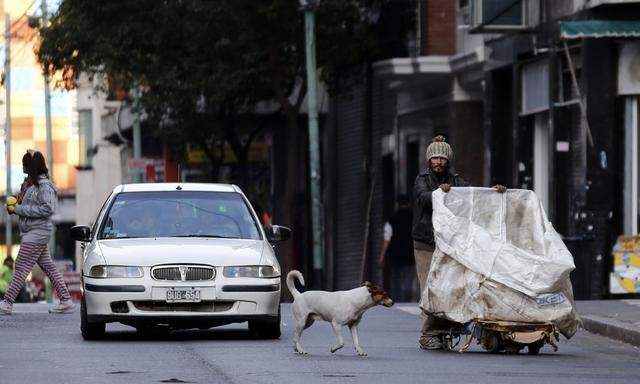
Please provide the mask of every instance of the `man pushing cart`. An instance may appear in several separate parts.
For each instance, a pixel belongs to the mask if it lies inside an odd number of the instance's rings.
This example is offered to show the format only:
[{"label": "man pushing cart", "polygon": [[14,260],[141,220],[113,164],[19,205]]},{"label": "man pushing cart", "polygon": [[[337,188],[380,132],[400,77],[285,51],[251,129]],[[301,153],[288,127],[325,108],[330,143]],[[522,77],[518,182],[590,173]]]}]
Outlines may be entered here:
[{"label": "man pushing cart", "polygon": [[530,353],[535,354],[547,343],[555,347],[560,332],[569,339],[576,332],[579,321],[575,308],[569,274],[574,269],[573,258],[547,218],[535,192],[524,190],[509,190],[499,185],[492,188],[469,187],[458,175],[449,172],[448,164],[454,153],[442,137],[436,137],[427,150],[428,170],[417,177],[414,189],[414,251],[421,292],[422,326],[419,344],[422,349],[449,349],[453,347],[453,340],[462,334],[470,335],[461,350],[468,348],[473,338],[490,352],[506,351],[514,354],[527,346]]}]

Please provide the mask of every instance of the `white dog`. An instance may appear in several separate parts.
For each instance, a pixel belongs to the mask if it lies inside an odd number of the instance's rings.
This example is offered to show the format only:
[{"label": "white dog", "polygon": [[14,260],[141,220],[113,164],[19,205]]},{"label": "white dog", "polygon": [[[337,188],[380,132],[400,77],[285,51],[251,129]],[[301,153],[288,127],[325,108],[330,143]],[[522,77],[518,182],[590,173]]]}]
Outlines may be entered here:
[{"label": "white dog", "polygon": [[304,286],[304,279],[300,271],[294,270],[287,274],[286,284],[294,299],[292,306],[292,312],[296,322],[296,326],[293,339],[294,343],[294,351],[300,354],[307,354],[299,343],[303,330],[311,326],[315,320],[323,320],[331,323],[337,339],[337,344],[330,349],[332,353],[343,347],[344,343],[340,327],[347,325],[350,329],[356,352],[361,356],[367,355],[360,347],[357,332],[357,326],[366,310],[376,305],[392,306],[393,302],[384,290],[367,282],[361,287],[346,291],[329,292],[325,291],[309,291],[301,293],[295,288],[294,277]]}]

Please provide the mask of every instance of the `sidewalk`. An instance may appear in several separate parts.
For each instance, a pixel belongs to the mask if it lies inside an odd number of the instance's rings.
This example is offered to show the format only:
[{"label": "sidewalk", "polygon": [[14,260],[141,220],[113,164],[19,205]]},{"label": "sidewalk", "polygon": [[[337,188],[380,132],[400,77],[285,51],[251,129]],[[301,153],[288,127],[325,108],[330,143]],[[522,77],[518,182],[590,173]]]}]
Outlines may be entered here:
[{"label": "sidewalk", "polygon": [[582,320],[584,329],[590,332],[595,333],[640,347],[640,300],[599,300],[597,301],[577,301],[576,306]]}]

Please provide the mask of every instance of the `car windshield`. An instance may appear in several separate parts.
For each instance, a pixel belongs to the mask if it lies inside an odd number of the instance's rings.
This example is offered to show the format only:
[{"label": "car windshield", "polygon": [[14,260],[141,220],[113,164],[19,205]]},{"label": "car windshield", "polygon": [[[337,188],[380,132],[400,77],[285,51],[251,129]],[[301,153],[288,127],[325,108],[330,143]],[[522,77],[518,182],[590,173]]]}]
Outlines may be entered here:
[{"label": "car windshield", "polygon": [[180,237],[206,237],[248,239],[260,239],[260,233],[247,205],[239,193],[230,192],[170,191],[158,192],[127,192],[118,194],[105,217],[101,226],[99,239],[139,238]]}]

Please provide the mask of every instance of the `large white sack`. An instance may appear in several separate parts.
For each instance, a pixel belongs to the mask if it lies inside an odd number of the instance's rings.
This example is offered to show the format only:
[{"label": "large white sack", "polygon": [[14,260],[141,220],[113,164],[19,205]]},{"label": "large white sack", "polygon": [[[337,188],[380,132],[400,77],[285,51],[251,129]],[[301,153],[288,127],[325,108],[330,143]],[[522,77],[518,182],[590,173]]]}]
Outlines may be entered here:
[{"label": "large white sack", "polygon": [[436,248],[433,257],[427,285],[423,293],[420,305],[424,311],[446,319],[460,323],[466,323],[473,320],[495,320],[521,322],[553,322],[565,337],[571,338],[577,330],[579,323],[573,300],[572,286],[568,278],[563,281],[559,292],[537,298],[533,298],[496,282],[486,279],[481,275],[465,267]]},{"label": "large white sack", "polygon": [[525,322],[553,322],[566,337],[570,337],[576,332],[579,322],[575,308],[569,274],[574,267],[573,258],[547,219],[538,199],[532,191],[510,190],[502,195],[489,188],[453,188],[446,194],[439,190],[433,193],[434,212],[433,219],[437,247],[433,257],[426,287],[422,295],[421,308],[427,312],[461,323],[477,319]]},{"label": "large white sack", "polygon": [[533,191],[525,190],[509,190],[502,195],[491,188],[453,188],[446,194],[439,189],[433,193],[433,221],[436,244],[443,252],[473,271],[532,297],[558,291],[561,283],[575,267],[572,256],[547,218],[539,200]]}]

